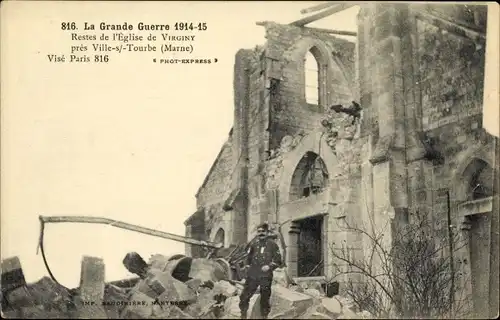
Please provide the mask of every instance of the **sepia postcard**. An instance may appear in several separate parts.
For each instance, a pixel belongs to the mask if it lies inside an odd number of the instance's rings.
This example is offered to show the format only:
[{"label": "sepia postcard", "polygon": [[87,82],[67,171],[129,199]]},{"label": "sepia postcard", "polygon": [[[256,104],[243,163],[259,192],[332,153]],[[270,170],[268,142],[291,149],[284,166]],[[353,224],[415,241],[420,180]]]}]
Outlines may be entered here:
[{"label": "sepia postcard", "polygon": [[4,1],[0,3],[1,119],[1,318],[133,319],[497,319],[499,307],[499,170],[500,166],[499,77],[499,4],[493,2],[222,1]]}]

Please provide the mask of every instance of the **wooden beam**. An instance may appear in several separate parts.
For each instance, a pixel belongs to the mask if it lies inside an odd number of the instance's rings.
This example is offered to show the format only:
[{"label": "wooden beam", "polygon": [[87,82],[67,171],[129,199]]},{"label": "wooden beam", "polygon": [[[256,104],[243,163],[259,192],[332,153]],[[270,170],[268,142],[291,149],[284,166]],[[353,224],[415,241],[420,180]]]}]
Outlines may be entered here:
[{"label": "wooden beam", "polygon": [[300,12],[303,14],[305,14],[317,11],[322,10],[337,4],[338,3],[332,2],[327,2],[329,3],[325,3],[314,6],[304,9],[303,8]]},{"label": "wooden beam", "polygon": [[486,42],[486,34],[483,33],[464,26],[437,16],[436,15],[425,10],[411,8],[415,11],[416,17],[456,35],[469,39],[475,42],[482,40],[482,42]]},{"label": "wooden beam", "polygon": [[223,247],[223,244],[206,241],[198,240],[178,235],[156,230],[127,223],[107,218],[90,216],[39,216],[40,223],[79,223],[102,224],[137,232],[149,235],[184,243],[206,247],[214,248],[218,249]]},{"label": "wooden beam", "polygon": [[302,27],[310,23],[326,17],[339,12],[350,8],[356,5],[353,4],[337,4],[337,5],[313,15],[300,19],[289,24],[292,25]]},{"label": "wooden beam", "polygon": [[[307,30],[318,32],[322,32],[324,33],[341,35],[350,36],[357,36],[357,32],[347,31],[337,30],[320,28],[306,27],[301,27],[302,29]],[[259,26],[264,26],[264,27],[270,23],[269,21],[260,21],[255,23]]]},{"label": "wooden beam", "polygon": [[347,31],[337,30],[320,28],[306,27],[301,27],[305,30],[308,30],[313,31],[326,33],[331,34],[343,35],[348,36],[357,36],[357,32]]}]

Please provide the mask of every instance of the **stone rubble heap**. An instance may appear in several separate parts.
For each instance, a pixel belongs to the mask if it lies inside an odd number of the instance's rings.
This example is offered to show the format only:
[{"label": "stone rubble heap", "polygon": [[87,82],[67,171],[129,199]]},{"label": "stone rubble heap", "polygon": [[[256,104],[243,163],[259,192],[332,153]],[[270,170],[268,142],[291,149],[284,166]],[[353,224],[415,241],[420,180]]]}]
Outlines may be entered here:
[{"label": "stone rubble heap", "polygon": [[[148,264],[147,273],[141,277],[109,283],[104,282],[104,265],[101,259],[92,257],[84,257],[82,261],[81,279],[80,286],[75,289],[68,289],[46,276],[35,283],[26,284],[20,262],[17,257],[2,260],[2,318],[88,318],[124,318],[145,319],[149,318],[164,319],[233,319],[241,317],[238,305],[243,282],[229,280],[216,261],[208,259],[195,259],[181,255],[171,256],[153,255]],[[277,269],[275,273],[271,299],[272,310],[269,319],[351,319],[372,318],[366,311],[356,313],[352,303],[338,296],[327,297],[320,284],[284,286],[283,270]],[[257,292],[250,301],[249,318],[260,319],[259,301],[260,296]]]}]

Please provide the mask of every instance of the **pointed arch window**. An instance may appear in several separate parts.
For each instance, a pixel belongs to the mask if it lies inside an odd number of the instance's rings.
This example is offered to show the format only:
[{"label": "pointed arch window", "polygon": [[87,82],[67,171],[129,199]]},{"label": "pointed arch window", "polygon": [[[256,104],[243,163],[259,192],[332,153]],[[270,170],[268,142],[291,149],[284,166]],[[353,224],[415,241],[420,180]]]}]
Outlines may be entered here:
[{"label": "pointed arch window", "polygon": [[324,189],[328,187],[328,171],[324,162],[319,155],[313,152],[307,152],[299,162],[293,174],[290,189],[290,199],[291,201],[310,196],[314,194],[318,194],[324,191]]},{"label": "pointed arch window", "polygon": [[319,63],[316,57],[313,53],[313,48],[306,53],[305,59],[305,95],[307,104],[320,105],[320,68]]},{"label": "pointed arch window", "polygon": [[214,238],[214,242],[219,243],[223,243],[221,244],[225,245],[225,233],[224,229],[220,228],[217,232]]},{"label": "pointed arch window", "polygon": [[301,185],[302,187],[302,196],[307,197],[312,194],[316,194],[321,193],[326,186],[326,181],[328,178],[328,174],[326,168],[322,159],[318,156],[310,155],[306,164],[306,168],[302,177]]}]

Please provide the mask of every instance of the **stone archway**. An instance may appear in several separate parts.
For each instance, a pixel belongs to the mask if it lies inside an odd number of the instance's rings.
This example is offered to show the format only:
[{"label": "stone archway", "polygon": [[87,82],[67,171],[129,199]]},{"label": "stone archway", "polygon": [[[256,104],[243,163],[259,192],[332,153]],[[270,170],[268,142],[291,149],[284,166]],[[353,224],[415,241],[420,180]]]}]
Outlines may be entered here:
[{"label": "stone archway", "polygon": [[[279,173],[276,177],[277,187],[279,191],[280,218],[279,221],[286,225],[283,229],[285,233],[287,252],[286,259],[290,276],[298,276],[299,272],[299,247],[300,233],[301,225],[294,220],[300,219],[297,216],[291,217],[289,210],[297,210],[293,189],[295,185],[300,185],[302,181],[294,181],[302,176],[297,173],[297,169],[302,167],[305,155],[313,155],[315,159],[320,159],[324,170],[327,174],[324,178],[325,187],[320,194],[321,201],[314,198],[306,210],[300,212],[301,218],[305,225],[307,219],[314,217],[317,224],[314,228],[310,228],[310,233],[321,229],[321,235],[320,239],[314,239],[322,242],[322,249],[327,248],[327,231],[330,227],[327,218],[322,219],[320,224],[318,212],[322,217],[327,217],[329,208],[332,202],[325,200],[331,196],[332,190],[336,185],[333,181],[340,176],[340,171],[337,158],[326,141],[326,135],[319,131],[315,131],[301,138],[299,142],[291,150],[280,155]],[[314,268],[308,271],[316,271],[323,273],[327,266],[327,254],[323,254],[323,258],[324,268]],[[304,266],[304,270],[308,267]]]},{"label": "stone archway", "polygon": [[[485,165],[491,168],[494,168],[495,159],[494,144],[489,145],[483,145],[476,147],[470,148],[456,157],[463,160],[452,173],[452,178],[450,186],[452,198],[456,205],[465,201],[470,200],[468,195],[470,191],[469,184],[470,179],[473,177],[470,175],[477,171],[472,168],[474,167],[479,168]],[[464,183],[464,179],[468,181],[467,183]]]},{"label": "stone archway", "polygon": [[294,149],[285,154],[282,163],[281,175],[279,183],[280,203],[285,203],[290,201],[290,189],[293,184],[293,178],[295,170],[305,155],[310,152],[317,154],[322,160],[328,173],[328,186],[331,186],[330,181],[340,174],[337,158],[330,147],[326,142],[325,136],[320,130],[309,134],[302,138],[302,139]]},{"label": "stone archway", "polygon": [[490,259],[492,251],[499,250],[491,247],[491,217],[493,213],[493,197],[498,196],[493,193],[494,163],[494,143],[469,149],[461,154],[459,158],[464,159],[453,173],[451,184],[452,210],[456,215],[460,223],[463,239],[468,244],[461,252],[460,256],[465,263],[460,266],[468,276],[463,284],[471,297],[471,306],[475,316],[481,317],[488,313],[490,302],[489,284],[490,280]]}]

